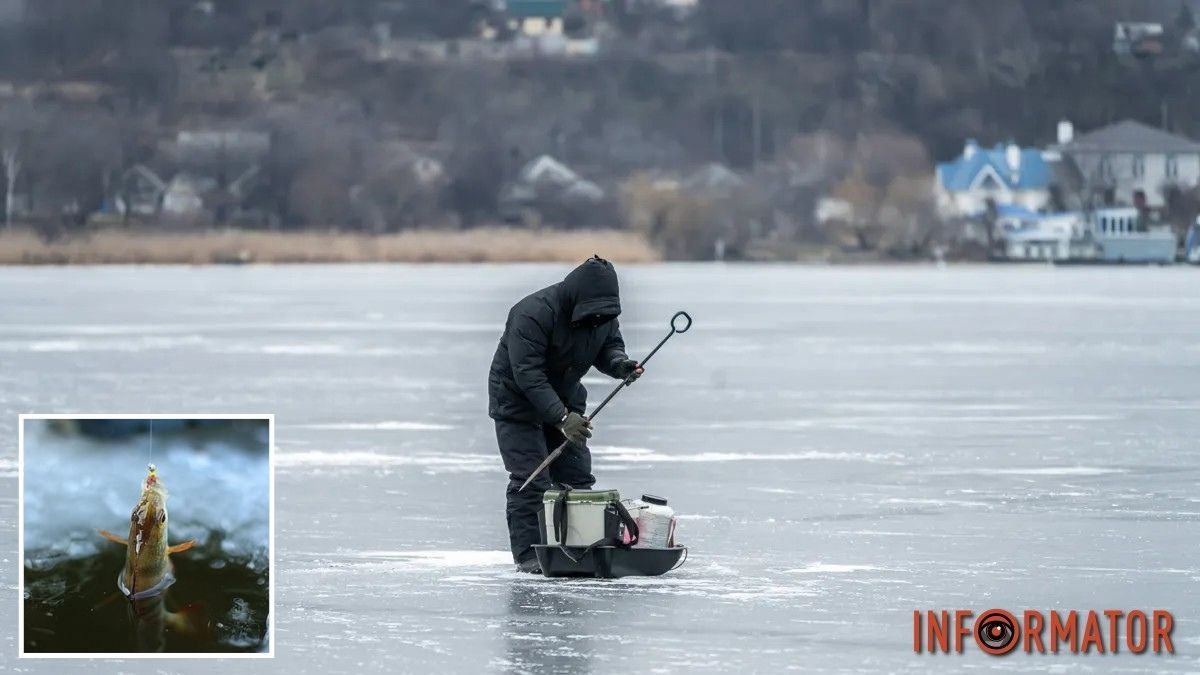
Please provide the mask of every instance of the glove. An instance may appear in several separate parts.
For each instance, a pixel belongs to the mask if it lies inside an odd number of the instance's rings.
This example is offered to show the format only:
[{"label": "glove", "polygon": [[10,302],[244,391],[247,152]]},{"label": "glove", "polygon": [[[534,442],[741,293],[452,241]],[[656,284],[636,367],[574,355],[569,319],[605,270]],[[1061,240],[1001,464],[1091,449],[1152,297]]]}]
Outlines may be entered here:
[{"label": "glove", "polygon": [[621,380],[628,379],[632,382],[640,377],[643,371],[639,366],[637,361],[627,358],[616,362],[613,366],[613,371]]},{"label": "glove", "polygon": [[587,439],[592,436],[590,422],[580,414],[572,411],[567,414],[559,428],[568,441],[578,445],[584,445]]}]

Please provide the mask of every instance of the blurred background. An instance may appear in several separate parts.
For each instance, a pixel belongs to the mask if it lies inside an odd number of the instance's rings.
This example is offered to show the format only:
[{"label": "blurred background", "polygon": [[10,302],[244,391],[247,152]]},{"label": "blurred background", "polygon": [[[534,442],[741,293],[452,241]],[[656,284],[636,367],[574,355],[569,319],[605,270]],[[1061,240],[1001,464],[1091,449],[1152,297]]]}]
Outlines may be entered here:
[{"label": "blurred background", "polygon": [[55,419],[25,420],[24,490],[25,650],[32,652],[136,652],[128,605],[119,594],[116,580],[125,562],[126,548],[98,536],[96,529],[105,529],[123,537],[129,532],[129,514],[138,502],[148,462],[153,462],[168,493],[169,545],[196,538],[195,548],[172,556],[177,582],[168,589],[170,611],[195,604],[212,623],[213,639],[197,639],[168,633],[167,651],[266,651],[265,636],[269,610],[269,427],[267,419]]},{"label": "blurred background", "polygon": [[[580,259],[600,236],[613,259],[981,259],[995,253],[996,208],[954,204],[955,183],[934,166],[995,146],[1001,174],[1013,148],[1041,154],[1108,125],[1135,121],[1137,142],[1119,149],[1155,163],[1166,133],[1182,156],[1176,170],[1145,169],[1143,200],[1079,157],[1086,148],[1062,153],[1079,161],[1011,163],[1025,177],[987,197],[1038,211],[1069,211],[1104,203],[1148,209],[1185,246],[1200,205],[1195,79],[1200,53],[1195,0],[1034,0],[986,3],[951,0],[436,0],[0,0],[0,138],[5,222],[19,231],[6,233],[2,261],[23,262]],[[145,229],[190,235],[182,240],[145,237]],[[498,227],[540,232],[509,246],[513,233]],[[86,245],[63,245],[62,238],[90,233]],[[1032,202],[1012,192],[1035,190]]]}]

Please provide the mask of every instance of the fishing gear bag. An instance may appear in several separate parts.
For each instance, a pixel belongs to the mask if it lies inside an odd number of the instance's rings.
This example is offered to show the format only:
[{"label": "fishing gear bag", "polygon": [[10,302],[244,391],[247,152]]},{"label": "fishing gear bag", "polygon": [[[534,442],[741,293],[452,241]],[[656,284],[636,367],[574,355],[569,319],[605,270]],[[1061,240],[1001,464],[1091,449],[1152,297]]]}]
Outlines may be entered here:
[{"label": "fishing gear bag", "polygon": [[638,537],[638,524],[621,502],[618,490],[575,490],[565,486],[560,490],[547,491],[544,496],[542,518],[545,545],[561,547],[569,555],[568,548],[582,548],[586,551],[598,546],[629,546],[637,543]]}]

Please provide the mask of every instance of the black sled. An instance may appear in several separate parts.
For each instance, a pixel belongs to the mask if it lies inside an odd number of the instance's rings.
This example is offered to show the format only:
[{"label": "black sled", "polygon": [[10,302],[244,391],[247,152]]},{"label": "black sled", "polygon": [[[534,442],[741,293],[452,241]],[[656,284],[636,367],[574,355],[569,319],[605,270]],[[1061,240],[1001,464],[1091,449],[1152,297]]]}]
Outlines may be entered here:
[{"label": "black sled", "polygon": [[[543,574],[547,577],[575,577],[616,578],[630,576],[656,576],[664,574],[680,566],[686,559],[687,547],[677,545],[666,548],[634,546],[638,538],[638,526],[618,498],[610,499],[609,494],[616,495],[615,491],[575,491],[569,490],[546,492],[546,507],[538,513],[542,542],[533,546]],[[603,537],[585,546],[569,545],[579,529],[569,531],[568,504],[577,504],[576,497],[597,507],[602,499]],[[553,529],[546,527],[547,510],[551,513]]]}]

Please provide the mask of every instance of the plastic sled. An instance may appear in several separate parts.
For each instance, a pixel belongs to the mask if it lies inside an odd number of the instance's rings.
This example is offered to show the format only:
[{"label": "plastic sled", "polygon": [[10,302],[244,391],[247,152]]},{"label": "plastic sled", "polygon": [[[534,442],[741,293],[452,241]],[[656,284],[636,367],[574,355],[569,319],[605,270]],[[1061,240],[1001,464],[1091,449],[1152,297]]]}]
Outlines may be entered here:
[{"label": "plastic sled", "polygon": [[686,560],[687,547],[681,546],[667,548],[599,546],[590,549],[568,547],[569,557],[559,546],[538,544],[533,546],[543,574],[547,577],[579,577],[616,578],[630,576],[657,576],[673,570]]}]

